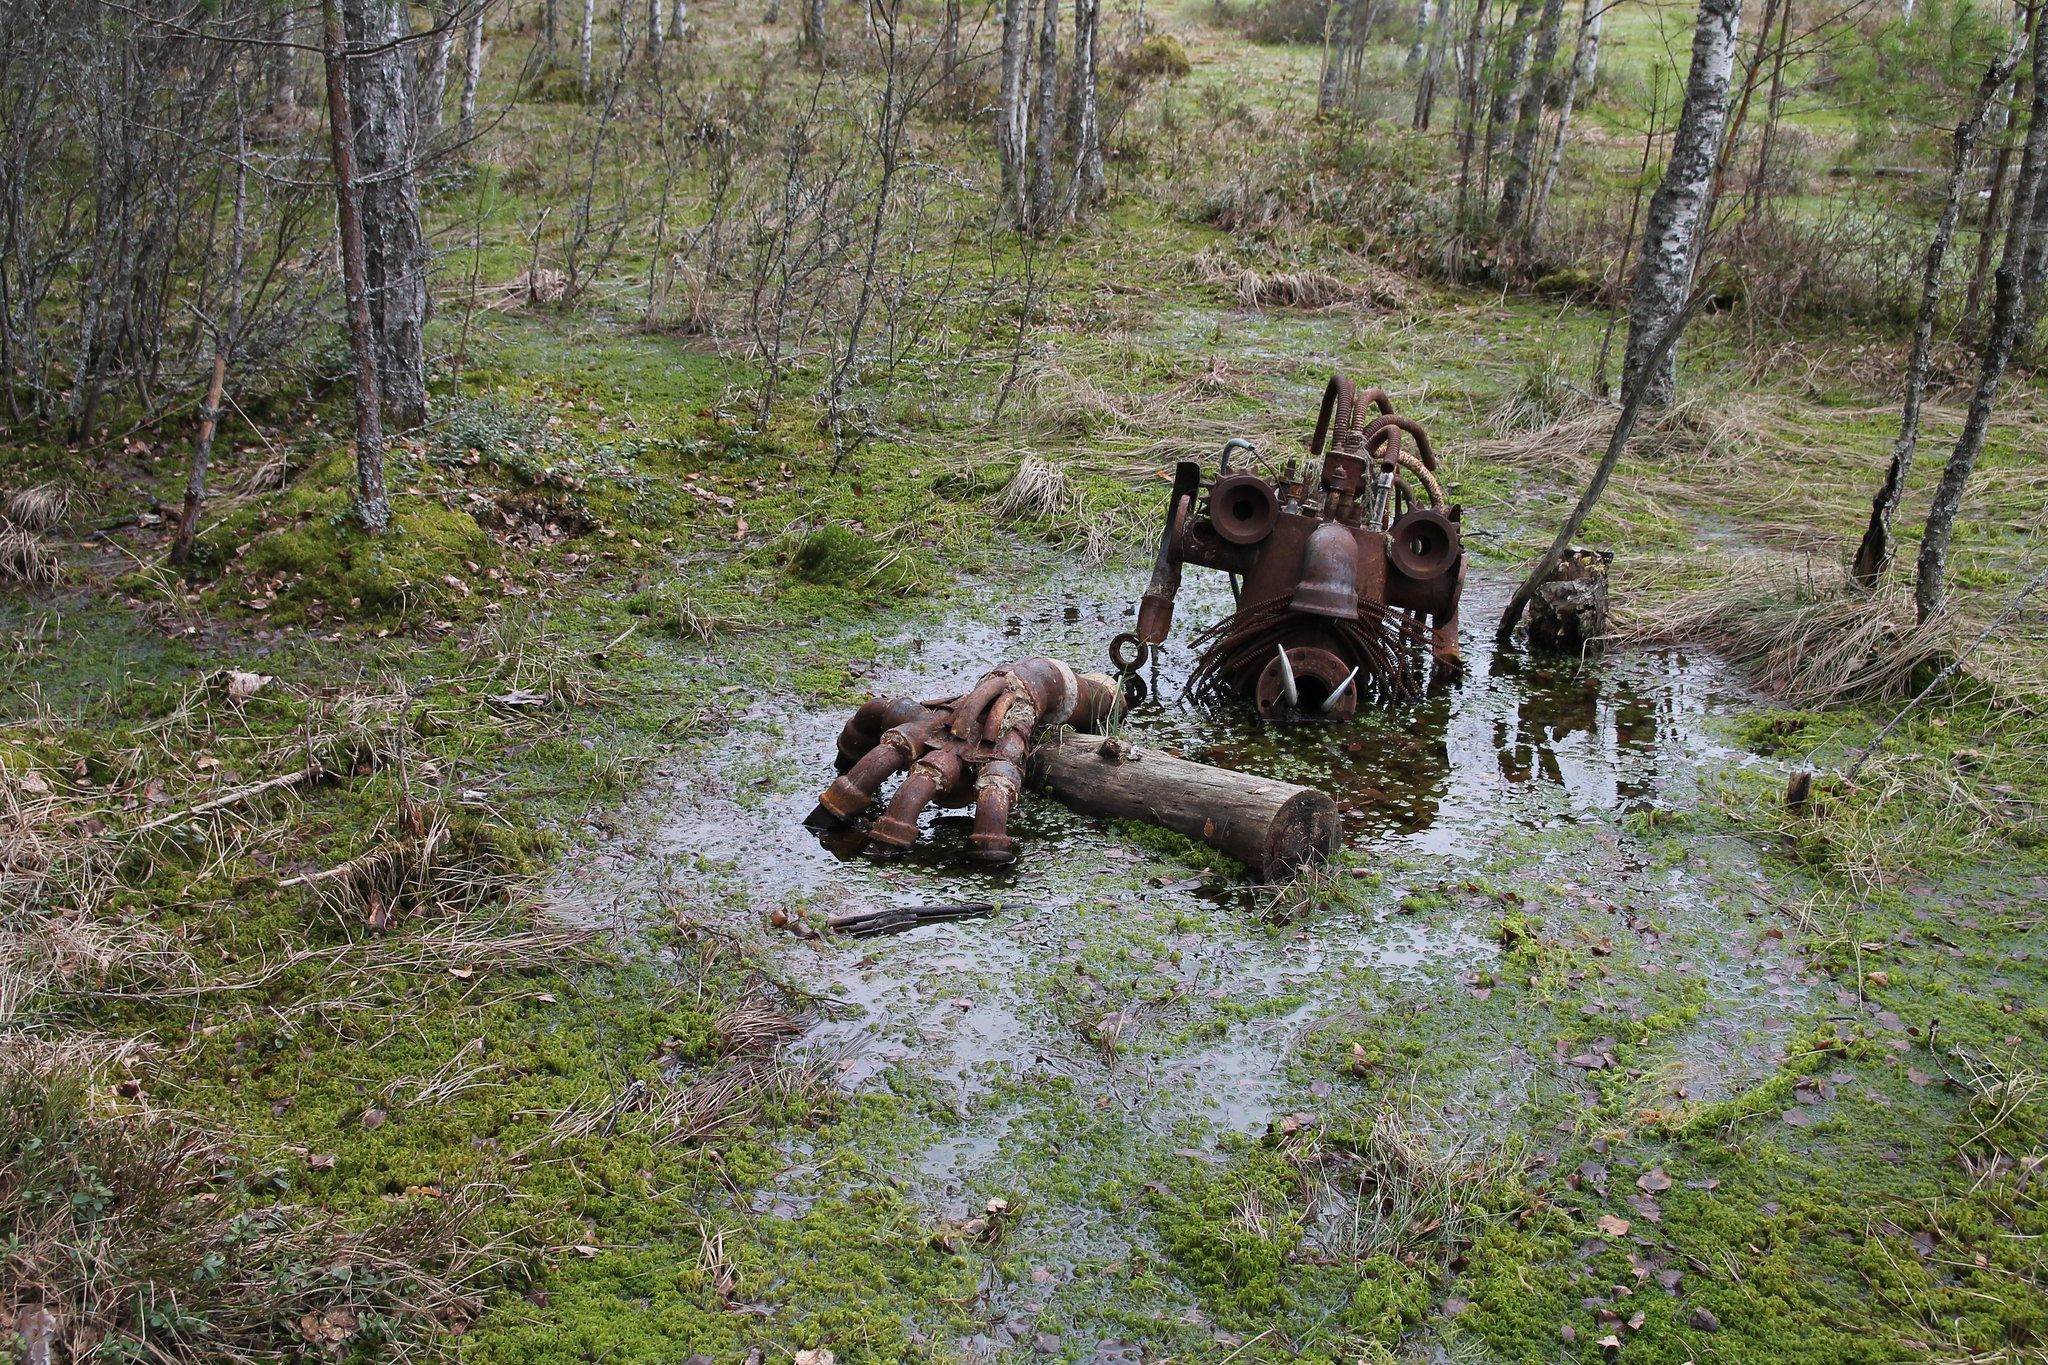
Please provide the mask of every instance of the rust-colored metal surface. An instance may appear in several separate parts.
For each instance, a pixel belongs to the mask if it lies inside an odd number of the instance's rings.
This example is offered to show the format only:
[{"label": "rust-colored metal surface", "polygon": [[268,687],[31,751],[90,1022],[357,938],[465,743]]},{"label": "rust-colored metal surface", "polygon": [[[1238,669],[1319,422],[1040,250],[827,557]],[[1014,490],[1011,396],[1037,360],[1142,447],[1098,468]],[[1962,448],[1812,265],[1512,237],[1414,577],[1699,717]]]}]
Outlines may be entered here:
[{"label": "rust-colored metal surface", "polygon": [[919,815],[929,806],[976,808],[969,852],[984,863],[1008,863],[1017,850],[1007,826],[1025,778],[1024,764],[1032,737],[1046,727],[1061,726],[1091,732],[1123,711],[1123,693],[1114,679],[1101,674],[1080,674],[1056,659],[1033,657],[993,669],[959,697],[922,702],[897,696],[871,699],[850,718],[837,740],[839,777],[823,792],[809,822],[837,826],[851,824],[875,799],[882,786],[896,773],[905,773],[883,812],[866,831],[870,842],[885,849],[907,849],[917,840]]},{"label": "rust-colored metal surface", "polygon": [[1308,453],[1321,463],[1310,470],[1291,458],[1282,469],[1232,467],[1232,455],[1257,454],[1241,439],[1227,443],[1213,476],[1192,460],[1178,465],[1151,580],[1139,603],[1137,629],[1111,643],[1111,660],[1129,680],[1170,632],[1183,566],[1193,565],[1230,574],[1236,601],[1234,613],[1194,637],[1202,652],[1189,686],[1196,695],[1242,697],[1271,720],[1345,720],[1355,713],[1362,692],[1385,702],[1414,694],[1431,671],[1445,676],[1459,671],[1458,612],[1464,577],[1460,508],[1445,501],[1433,448],[1423,425],[1396,412],[1388,395],[1338,373],[1326,388]]}]

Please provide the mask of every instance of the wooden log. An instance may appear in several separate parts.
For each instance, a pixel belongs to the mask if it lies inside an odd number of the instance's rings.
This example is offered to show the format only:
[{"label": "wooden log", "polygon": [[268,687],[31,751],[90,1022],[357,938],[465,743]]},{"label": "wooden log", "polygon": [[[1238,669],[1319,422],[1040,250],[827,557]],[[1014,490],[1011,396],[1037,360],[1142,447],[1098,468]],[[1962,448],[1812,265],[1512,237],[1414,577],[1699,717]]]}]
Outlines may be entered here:
[{"label": "wooden log", "polygon": [[1612,552],[1572,548],[1561,557],[1549,579],[1538,587],[1528,609],[1528,637],[1531,649],[1578,656],[1596,648],[1607,632],[1609,612],[1608,581]]},{"label": "wooden log", "polygon": [[1339,844],[1340,825],[1335,801],[1318,790],[1178,758],[1162,751],[1096,735],[1066,733],[1041,735],[1028,760],[1033,784],[1083,813],[1140,820],[1161,825],[1213,846],[1271,880],[1329,860]]}]

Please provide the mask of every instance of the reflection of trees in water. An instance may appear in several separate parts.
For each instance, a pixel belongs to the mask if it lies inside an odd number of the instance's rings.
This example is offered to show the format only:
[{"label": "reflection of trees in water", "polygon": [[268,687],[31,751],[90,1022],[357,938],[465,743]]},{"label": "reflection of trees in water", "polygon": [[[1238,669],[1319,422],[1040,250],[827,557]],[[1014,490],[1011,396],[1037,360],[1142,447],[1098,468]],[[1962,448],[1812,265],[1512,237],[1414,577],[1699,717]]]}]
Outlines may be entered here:
[{"label": "reflection of trees in water", "polygon": [[1646,657],[1640,662],[1654,672],[1647,683],[1630,673],[1608,676],[1594,666],[1540,664],[1505,655],[1494,660],[1495,678],[1518,688],[1514,712],[1499,714],[1493,722],[1494,746],[1502,779],[1519,786],[1541,778],[1597,803],[1608,799],[1605,790],[1581,792],[1573,781],[1559,753],[1573,754],[1602,776],[1612,775],[1615,799],[1624,803],[1651,793],[1655,767],[1628,763],[1631,754],[1651,753],[1679,740],[1687,690],[1681,659],[1669,653]]}]

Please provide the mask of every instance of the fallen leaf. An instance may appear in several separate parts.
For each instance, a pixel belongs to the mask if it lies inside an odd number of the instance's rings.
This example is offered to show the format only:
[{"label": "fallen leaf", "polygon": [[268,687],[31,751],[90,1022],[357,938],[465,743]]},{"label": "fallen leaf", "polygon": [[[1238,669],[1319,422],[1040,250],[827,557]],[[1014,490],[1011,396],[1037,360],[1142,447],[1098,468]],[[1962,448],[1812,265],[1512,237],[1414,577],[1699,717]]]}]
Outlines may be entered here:
[{"label": "fallen leaf", "polygon": [[336,1168],[337,1156],[331,1153],[308,1153],[307,1164],[310,1169],[318,1171],[330,1171]]},{"label": "fallen leaf", "polygon": [[469,980],[474,974],[474,969],[466,967],[451,967],[447,969],[450,976],[460,980]]},{"label": "fallen leaf", "polygon": [[1644,1191],[1650,1193],[1660,1193],[1670,1189],[1673,1183],[1671,1177],[1659,1166],[1637,1177],[1636,1185]]},{"label": "fallen leaf", "polygon": [[829,1349],[820,1348],[795,1352],[794,1365],[835,1365],[835,1356]]},{"label": "fallen leaf", "polygon": [[1803,1109],[1789,1109],[1781,1115],[1782,1122],[1789,1126],[1802,1127],[1810,1125],[1812,1117]]},{"label": "fallen leaf", "polygon": [[29,769],[23,773],[19,779],[19,785],[24,792],[37,795],[46,794],[50,789],[46,780],[35,769]]},{"label": "fallen leaf", "polygon": [[371,1108],[364,1111],[360,1118],[360,1123],[364,1129],[372,1131],[382,1127],[388,1119],[385,1111],[377,1108]]},{"label": "fallen leaf", "polygon": [[1596,1221],[1596,1225],[1602,1233],[1612,1237],[1627,1235],[1632,1225],[1630,1220],[1611,1214],[1603,1214]]},{"label": "fallen leaf", "polygon": [[241,670],[230,670],[227,675],[227,692],[230,702],[239,706],[253,696],[272,680],[272,676]]},{"label": "fallen leaf", "polygon": [[577,1244],[571,1249],[578,1255],[587,1259],[594,1259],[599,1253],[599,1249],[593,1245],[585,1244]]}]

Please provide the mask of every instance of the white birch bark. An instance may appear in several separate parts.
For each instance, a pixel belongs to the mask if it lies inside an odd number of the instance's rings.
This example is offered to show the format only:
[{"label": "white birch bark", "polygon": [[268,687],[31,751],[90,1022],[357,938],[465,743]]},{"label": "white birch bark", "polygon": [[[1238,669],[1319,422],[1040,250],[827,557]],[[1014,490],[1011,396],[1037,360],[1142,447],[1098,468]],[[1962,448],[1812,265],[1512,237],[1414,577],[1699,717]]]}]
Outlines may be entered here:
[{"label": "white birch bark", "polygon": [[1580,28],[1578,47],[1562,99],[1555,139],[1544,175],[1532,206],[1526,246],[1532,254],[1540,244],[1550,200],[1570,135],[1571,122],[1579,90],[1589,87],[1595,63],[1605,9],[1594,0],[1587,0]]},{"label": "white birch bark", "polygon": [[1504,230],[1512,232],[1520,222],[1529,197],[1543,109],[1552,78],[1563,14],[1563,0],[1545,0],[1535,39],[1533,59],[1528,81],[1521,98],[1510,154],[1510,167],[1503,184],[1497,222]]},{"label": "white birch bark", "polygon": [[590,96],[592,88],[594,53],[594,32],[596,9],[596,0],[584,0],[579,35],[579,81],[585,99]]},{"label": "white birch bark", "polygon": [[1069,204],[1069,216],[1081,209],[1097,206],[1106,198],[1106,175],[1100,128],[1098,94],[1098,55],[1100,0],[1075,0],[1075,49],[1071,77],[1075,110],[1075,125],[1072,137],[1075,162]]},{"label": "white birch bark", "polygon": [[1414,36],[1404,62],[1404,69],[1412,71],[1418,69],[1426,58],[1431,24],[1435,9],[1436,0],[1417,0]]},{"label": "white birch bark", "polygon": [[688,0],[673,0],[668,36],[672,39],[679,40],[685,35],[688,19]]},{"label": "white birch bark", "polygon": [[1996,275],[1992,325],[1982,348],[1979,374],[1961,431],[1935,490],[1918,555],[1915,590],[1917,618],[1923,623],[1942,613],[1946,605],[1946,572],[1956,519],[1990,424],[1999,385],[2019,334],[2023,297],[2030,283],[2023,273],[2039,223],[2035,211],[2048,161],[2048,22],[2035,25],[2031,61],[2033,96],[2005,245]]},{"label": "white birch bark", "polygon": [[[1692,278],[1699,235],[1705,224],[1708,195],[1722,131],[1729,112],[1729,88],[1742,0],[1700,0],[1684,103],[1663,178],[1649,203],[1633,291],[1624,361],[1624,387],[1631,381],[1661,335],[1682,310]],[[1644,390],[1651,406],[1669,405],[1676,392],[1676,346],[1666,348],[1654,371],[1646,376]]]},{"label": "white birch bark", "polygon": [[485,57],[485,5],[478,4],[471,16],[466,33],[466,57],[463,88],[460,96],[458,137],[466,143],[475,137],[475,120],[478,94]]},{"label": "white birch bark", "polygon": [[348,86],[365,253],[367,291],[385,416],[398,427],[418,426],[426,417],[424,325],[427,319],[428,248],[422,229],[414,157],[418,147],[411,59],[401,42],[407,31],[405,8],[398,0],[343,0],[342,13],[352,50],[373,50],[349,61]]},{"label": "white birch bark", "polygon": [[1851,579],[1866,589],[1876,585],[1894,555],[1890,530],[1916,450],[1933,333],[1943,291],[1943,266],[1960,218],[1961,204],[1976,147],[2000,88],[2018,65],[2027,37],[2020,29],[2004,53],[1993,62],[1980,84],[1973,109],[1954,131],[1950,174],[1943,209],[1924,257],[1921,300],[1906,367],[1901,423],[1883,482],[1873,500],[1869,521],[1852,563]]},{"label": "white birch bark", "polygon": [[1024,217],[1026,130],[1025,67],[1028,49],[1029,0],[1004,0],[1000,54],[996,138],[1001,184],[1001,196],[997,215],[1000,220],[1021,223]]},{"label": "white birch bark", "polygon": [[1029,222],[1032,232],[1042,234],[1053,228],[1055,193],[1055,151],[1058,131],[1057,78],[1059,17],[1059,0],[1039,0],[1040,10],[1036,103],[1036,146],[1034,150]]},{"label": "white birch bark", "polygon": [[421,62],[418,74],[416,123],[418,143],[422,150],[432,145],[441,128],[451,56],[462,0],[448,0],[439,7]]},{"label": "white birch bark", "polygon": [[1528,66],[1535,20],[1541,0],[1517,0],[1509,36],[1506,60],[1492,94],[1486,137],[1486,146],[1489,154],[1499,150],[1506,140],[1515,110],[1523,76]]}]

